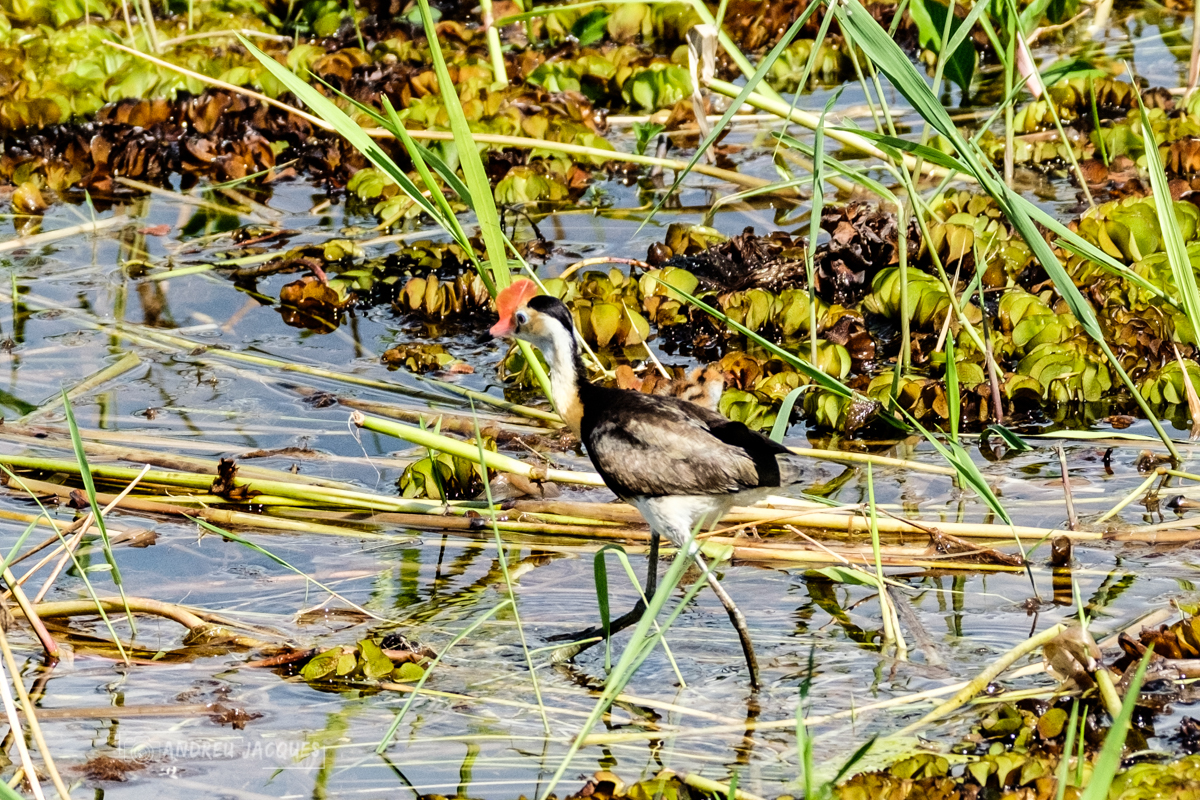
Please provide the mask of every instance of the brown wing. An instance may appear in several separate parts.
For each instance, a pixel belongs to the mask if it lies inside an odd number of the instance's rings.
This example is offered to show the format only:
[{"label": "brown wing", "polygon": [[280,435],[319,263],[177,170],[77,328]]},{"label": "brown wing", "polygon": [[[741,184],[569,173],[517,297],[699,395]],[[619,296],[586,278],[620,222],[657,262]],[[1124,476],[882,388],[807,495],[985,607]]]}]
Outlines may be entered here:
[{"label": "brown wing", "polygon": [[779,469],[774,456],[784,450],[775,443],[711,411],[674,398],[654,397],[623,391],[608,398],[603,410],[584,423],[584,439],[590,458],[608,486],[621,497],[726,494],[779,483]]}]

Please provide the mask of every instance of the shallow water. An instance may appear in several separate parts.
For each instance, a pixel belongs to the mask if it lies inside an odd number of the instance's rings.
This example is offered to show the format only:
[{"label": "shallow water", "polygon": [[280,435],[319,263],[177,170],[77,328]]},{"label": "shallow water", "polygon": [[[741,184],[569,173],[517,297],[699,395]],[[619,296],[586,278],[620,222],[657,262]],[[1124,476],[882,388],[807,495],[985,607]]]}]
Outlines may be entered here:
[{"label": "shallow water", "polygon": [[[449,651],[382,758],[372,752],[409,695],[396,691],[326,692],[268,669],[245,669],[243,654],[206,655],[175,661],[183,630],[169,621],[141,620],[136,637],[113,615],[120,636],[165,658],[128,667],[74,637],[75,652],[52,669],[40,668],[35,640],[14,634],[26,679],[36,687],[52,752],[69,777],[100,787],[106,798],[148,798],[187,790],[226,797],[371,796],[398,791],[492,798],[539,795],[591,708],[603,671],[603,650],[595,647],[570,666],[549,666],[546,650],[536,655],[545,726],[511,610],[505,610]],[[14,344],[0,359],[0,401],[14,420],[21,402],[38,405],[131,350],[142,365],[74,403],[82,428],[176,437],[181,454],[210,457],[303,446],[335,459],[264,458],[253,463],[348,481],[385,493],[392,491],[401,467],[380,457],[406,451],[405,443],[350,431],[344,407],[312,408],[291,385],[374,399],[395,399],[387,393],[122,339],[111,323],[121,321],[176,331],[194,341],[428,389],[402,372],[387,373],[378,356],[398,341],[427,338],[428,329],[383,307],[356,313],[332,334],[299,331],[226,279],[203,273],[159,282],[131,276],[129,258],[178,267],[215,260],[231,243],[220,239],[193,253],[179,250],[207,220],[180,199],[156,195],[126,209],[137,221],[122,233],[77,238],[0,258],[22,300],[0,317],[0,335]],[[889,570],[932,640],[940,668],[912,642],[911,662],[897,661],[871,644],[880,627],[878,607],[867,588],[828,583],[801,570],[741,563],[721,569],[723,582],[747,615],[764,670],[765,688],[751,705],[738,643],[716,598],[704,591],[672,627],[668,640],[686,686],[681,686],[661,650],[648,660],[599,732],[630,734],[625,740],[583,747],[567,771],[561,794],[598,769],[611,769],[629,783],[667,768],[727,780],[763,796],[795,790],[794,713],[811,654],[816,666],[810,715],[842,712],[970,677],[1022,639],[1077,614],[1071,592],[1056,592],[1047,566],[1025,574]],[[251,532],[259,545],[436,650],[507,597],[493,544],[483,540],[395,529],[362,538]],[[116,514],[114,527],[151,527],[159,536],[153,547],[116,550],[127,594],[213,610],[279,631],[299,644],[324,647],[354,642],[376,628],[353,616],[300,613],[339,605],[267,556],[182,523]],[[1077,547],[1071,575],[1081,602],[1105,634],[1193,594],[1197,563],[1188,547],[1096,544]],[[526,543],[508,551],[528,646],[544,648],[546,636],[594,625],[597,615],[591,557],[555,554]],[[599,255],[641,256],[672,221],[699,222],[726,188],[700,177],[689,181],[677,204],[639,232],[637,214],[583,211],[555,213],[537,225],[560,249],[542,272],[549,277],[578,258]],[[1055,440],[1038,440],[1035,451],[992,463],[970,448],[1018,524],[1058,528],[1066,517]],[[1102,514],[1145,479],[1135,465],[1142,443],[1064,441],[1075,503],[1084,521]],[[930,522],[989,520],[979,500],[941,476],[879,468],[873,474],[878,501]],[[326,241],[351,225],[362,235],[373,219],[345,216],[341,205],[312,215],[323,194],[295,182],[260,200],[285,228],[300,231],[279,248]],[[1179,85],[1185,67],[1167,49],[1160,32],[1177,18],[1146,13],[1108,29],[1103,48],[1135,55],[1132,66],[1152,85]],[[893,732],[929,710],[926,705],[861,714],[816,726],[820,761],[835,764],[871,735]],[[439,340],[476,370],[460,383],[494,393],[501,346],[465,332]],[[803,221],[804,208],[726,207],[709,223],[725,234]],[[813,468],[813,479],[839,504],[866,501],[865,471],[827,463]],[[97,755],[144,760],[124,781],[95,782],[77,769]],[[257,715],[240,731],[213,721],[195,705],[218,702]],[[1064,214],[1077,203],[1065,183],[1038,180],[1035,197]],[[611,180],[601,187],[616,210],[642,205],[638,190]],[[974,718],[968,709],[923,734],[950,742]],[[926,444],[907,440],[886,454],[935,463],[941,458]],[[85,597],[80,575],[61,576],[47,600]],[[1116,519],[1133,525],[1167,519],[1134,501]],[[630,606],[635,596],[611,562],[614,608]],[[78,209],[58,207],[46,215],[45,230],[79,223]],[[742,170],[773,178],[769,154],[738,159]],[[257,290],[272,297],[294,274],[262,279]],[[0,547],[12,546],[24,526],[1,522]],[[1170,732],[1189,708],[1159,716],[1159,730]],[[5,493],[0,508],[28,511],[33,505]],[[820,110],[827,93],[802,97],[801,106]],[[241,213],[225,226],[276,220]],[[74,631],[106,635],[101,625],[76,621]],[[745,128],[730,140],[748,144],[763,132]],[[134,236],[135,230],[166,224],[170,234]],[[101,593],[111,590],[106,572],[89,574]],[[582,456],[566,454],[561,466],[584,466]],[[840,102],[854,106],[861,99],[851,86]],[[916,745],[910,740],[882,748],[880,755]],[[1197,496],[1200,490],[1171,488],[1161,493]],[[779,723],[750,732],[747,721]],[[1043,678],[1019,682],[1021,687],[1051,684]]]}]

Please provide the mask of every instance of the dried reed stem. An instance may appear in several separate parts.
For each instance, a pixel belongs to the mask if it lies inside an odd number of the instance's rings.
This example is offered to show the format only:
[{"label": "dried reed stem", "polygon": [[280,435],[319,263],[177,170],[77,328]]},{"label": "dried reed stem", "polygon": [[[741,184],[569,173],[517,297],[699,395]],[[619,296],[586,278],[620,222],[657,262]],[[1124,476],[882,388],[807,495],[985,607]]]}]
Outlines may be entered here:
[{"label": "dried reed stem", "polygon": [[9,252],[15,250],[35,247],[63,239],[96,232],[110,228],[123,225],[131,221],[129,217],[121,214],[110,218],[40,233],[0,242],[0,252]]},{"label": "dried reed stem", "polygon": [[908,736],[959,708],[984,689],[997,677],[1021,657],[1041,647],[1056,638],[1067,626],[1058,624],[1033,637],[1027,639],[1005,653],[969,682],[952,697],[916,721],[895,734],[898,738]]},{"label": "dried reed stem", "polygon": [[37,800],[45,800],[36,772],[26,745],[20,722],[9,685],[3,673],[8,671],[0,665],[0,700],[3,704],[18,751],[20,760],[32,793]]},{"label": "dried reed stem", "polygon": [[71,800],[70,794],[57,769],[41,728],[34,705],[20,677],[20,673],[5,633],[0,625],[0,649],[21,703],[32,736],[44,761],[48,773],[59,795],[62,800]]}]

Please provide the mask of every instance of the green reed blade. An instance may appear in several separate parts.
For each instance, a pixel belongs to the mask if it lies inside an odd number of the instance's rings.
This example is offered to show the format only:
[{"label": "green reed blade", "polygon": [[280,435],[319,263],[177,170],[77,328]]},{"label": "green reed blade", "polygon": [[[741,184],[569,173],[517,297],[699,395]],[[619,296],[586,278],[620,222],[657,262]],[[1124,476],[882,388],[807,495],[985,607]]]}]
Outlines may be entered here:
[{"label": "green reed blade", "polygon": [[793,389],[785,396],[769,436],[774,442],[781,443],[789,427],[791,415],[795,404],[800,396],[808,387],[801,386]]},{"label": "green reed blade", "polygon": [[953,145],[967,170],[994,199],[1005,216],[1026,242],[1083,328],[1098,344],[1110,364],[1174,458],[1179,459],[1178,450],[1107,343],[1092,307],[1076,286],[1022,205],[1019,194],[1000,179],[980,151],[965,141],[941,103],[933,94],[910,60],[857,0],[842,0],[833,8],[842,25],[851,31],[856,41],[874,65],[887,76],[893,85],[910,103],[918,113]]},{"label": "green reed blade", "polygon": [[74,415],[70,399],[65,389],[62,393],[62,400],[71,438],[81,477],[96,526],[101,535],[102,549],[105,559],[111,570],[111,576],[125,607],[126,616],[133,635],[137,634],[137,627],[127,602],[121,574],[113,552],[101,507],[97,500],[94,480],[88,463],[82,440]]},{"label": "green reed blade", "polygon": [[597,551],[593,558],[593,574],[599,612],[604,637],[605,651],[604,669],[607,674],[611,669],[611,648],[610,609],[607,570],[605,556],[607,546]]},{"label": "green reed blade", "polygon": [[1178,222],[1167,176],[1160,156],[1158,144],[1149,118],[1139,92],[1135,91],[1145,144],[1146,168],[1150,179],[1158,222],[1176,290],[1182,299],[1184,312],[1192,327],[1191,338],[1192,343],[1200,342],[1200,290],[1197,284],[1193,267]]},{"label": "green reed blade", "polygon": [[1080,800],[1106,800],[1113,781],[1121,765],[1121,758],[1125,742],[1131,723],[1133,713],[1138,701],[1147,665],[1153,656],[1153,646],[1147,649],[1140,662],[1136,672],[1127,688],[1120,712],[1108,732],[1100,753],[1095,762],[1092,774],[1087,786],[1080,796]]},{"label": "green reed blade", "polygon": [[[484,488],[499,562],[522,648],[544,729],[548,736],[551,731],[543,700],[536,668],[534,664],[516,598],[516,593],[508,565],[504,544],[501,537],[487,469],[482,467]],[[478,450],[480,466],[485,463],[483,439],[473,402],[472,413],[475,426],[475,437]]]},{"label": "green reed blade", "polygon": [[429,676],[438,665],[447,652],[457,644],[472,633],[487,620],[502,610],[512,605],[512,599],[506,599],[480,616],[467,627],[457,634],[451,640],[433,659],[413,688],[406,701],[374,752],[381,754],[385,752],[404,718]]},{"label": "green reed blade", "polygon": [[292,572],[304,578],[306,582],[314,585],[345,603],[357,611],[371,618],[384,622],[393,621],[374,613],[353,602],[335,590],[307,574],[284,559],[255,543],[200,518],[188,516],[187,518],[209,532],[235,542],[263,555]]},{"label": "green reed blade", "polygon": [[[824,198],[823,179],[825,157],[824,138],[825,122],[833,106],[843,93],[840,87],[829,98],[819,119],[814,136],[809,238],[808,245],[805,249],[805,263],[809,309],[809,324],[810,360],[815,366],[818,362],[817,339],[817,297],[815,291],[815,252],[820,232]],[[833,15],[827,15],[822,24],[822,35],[826,30]],[[817,46],[814,45],[812,56],[817,55]],[[802,80],[801,87],[807,84]]]},{"label": "green reed blade", "polygon": [[[950,429],[950,437],[953,442],[959,442],[958,436],[961,410],[960,403],[960,392],[953,332],[947,335],[945,344],[947,401]],[[977,277],[983,273],[977,270]],[[969,292],[965,293],[969,297]]]}]

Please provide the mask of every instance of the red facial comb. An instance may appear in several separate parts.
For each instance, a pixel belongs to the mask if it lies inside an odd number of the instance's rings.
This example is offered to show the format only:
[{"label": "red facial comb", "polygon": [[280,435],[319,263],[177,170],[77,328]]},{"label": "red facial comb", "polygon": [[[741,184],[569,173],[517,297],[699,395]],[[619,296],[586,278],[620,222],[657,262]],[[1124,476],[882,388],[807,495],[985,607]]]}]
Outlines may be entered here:
[{"label": "red facial comb", "polygon": [[515,328],[513,321],[513,315],[517,309],[530,299],[539,294],[540,290],[530,279],[519,279],[503,290],[496,296],[496,304],[499,320],[491,330],[492,336],[506,336],[511,334]]}]

